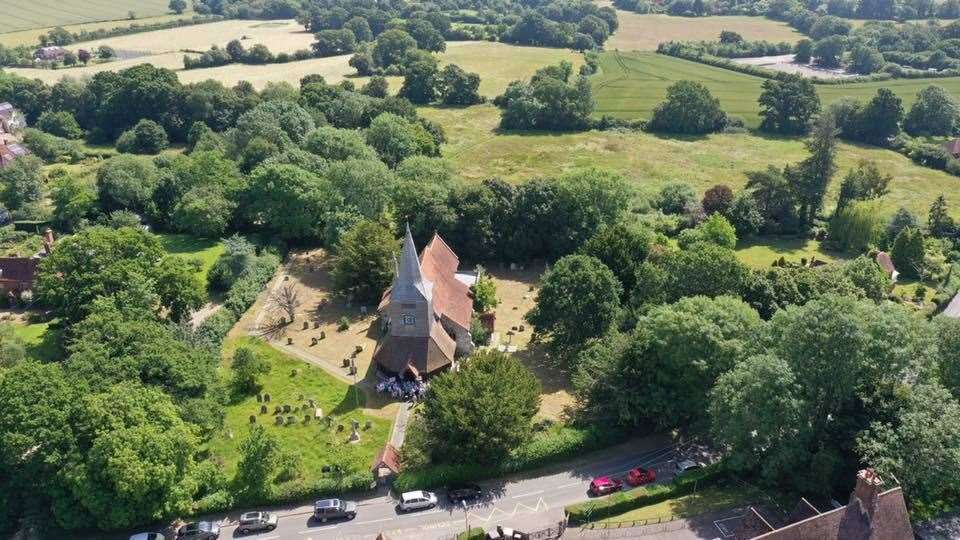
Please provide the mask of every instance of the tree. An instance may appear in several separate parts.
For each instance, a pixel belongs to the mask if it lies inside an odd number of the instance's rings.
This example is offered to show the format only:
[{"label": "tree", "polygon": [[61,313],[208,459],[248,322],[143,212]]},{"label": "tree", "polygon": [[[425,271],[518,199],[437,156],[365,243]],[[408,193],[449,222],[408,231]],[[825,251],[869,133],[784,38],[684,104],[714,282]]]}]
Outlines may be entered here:
[{"label": "tree", "polygon": [[859,115],[858,130],[865,141],[882,146],[886,146],[890,140],[900,132],[900,123],[903,117],[903,109],[901,99],[889,89],[881,88]]},{"label": "tree", "polygon": [[860,254],[879,244],[883,234],[883,217],[877,204],[863,201],[858,201],[844,207],[844,209],[835,213],[829,224],[829,242],[834,248],[856,254]]},{"label": "tree", "polygon": [[43,197],[43,182],[41,171],[43,164],[41,160],[34,156],[24,156],[15,160],[10,164],[0,169],[0,186],[3,205],[12,210],[17,210],[26,205],[40,201]]},{"label": "tree", "polygon": [[569,354],[585,344],[589,339],[602,336],[612,327],[620,308],[620,295],[622,288],[611,270],[594,257],[582,255],[570,255],[560,259],[542,278],[536,305],[525,317],[539,335],[547,336],[552,349],[561,355],[567,363],[571,360]]},{"label": "tree", "polygon": [[673,302],[685,297],[700,295],[712,297],[725,295],[736,296],[740,295],[748,277],[749,271],[737,258],[732,250],[712,244],[702,242],[693,244],[690,248],[668,253],[655,263],[664,271],[666,278],[661,285],[663,296],[667,302]]},{"label": "tree", "polygon": [[762,115],[761,129],[765,131],[788,134],[806,133],[812,118],[820,111],[820,100],[812,83],[808,78],[797,75],[790,75],[780,79],[768,79],[763,82],[761,95],[758,100]]},{"label": "tree", "polygon": [[744,238],[758,232],[764,223],[764,217],[760,210],[756,200],[748,191],[744,190],[737,194],[733,199],[730,207],[724,215],[734,227],[738,238]]},{"label": "tree", "polygon": [[573,49],[580,52],[591,51],[597,48],[596,42],[590,35],[581,33],[575,34],[572,46]]},{"label": "tree", "polygon": [[166,132],[160,124],[148,119],[142,119],[130,130],[124,132],[117,140],[117,150],[123,153],[150,154],[156,154],[169,147],[169,141]]},{"label": "tree", "polygon": [[513,356],[498,351],[484,351],[469,358],[457,373],[447,372],[433,379],[424,400],[421,418],[429,439],[431,453],[435,460],[464,463],[496,464],[505,458],[511,451],[529,438],[532,432],[532,420],[540,406],[540,383],[530,370]]},{"label": "tree", "polygon": [[228,198],[223,188],[215,185],[207,185],[193,188],[186,192],[176,204],[171,217],[171,223],[174,229],[184,232],[189,232],[201,237],[212,238],[218,238],[226,231],[233,218],[237,205],[235,201]]},{"label": "tree", "polygon": [[796,225],[796,197],[790,184],[783,172],[772,166],[768,166],[766,171],[750,171],[746,173],[748,179],[746,186],[755,202],[764,222],[764,227],[768,230],[792,230]]},{"label": "tree", "polygon": [[88,182],[71,175],[67,175],[56,180],[51,191],[51,197],[54,209],[52,218],[54,227],[58,230],[66,232],[74,232],[88,221],[95,213],[97,206],[97,197],[95,188]]},{"label": "tree", "polygon": [[299,291],[294,285],[285,285],[279,289],[271,292],[269,296],[270,302],[282,311],[286,316],[286,320],[292,322],[295,318],[297,309],[302,305],[302,301],[300,297]]},{"label": "tree", "polygon": [[392,283],[394,268],[394,262],[398,249],[398,242],[389,229],[376,222],[365,220],[353,226],[340,238],[340,242],[336,248],[336,256],[332,273],[335,288],[345,294],[351,294],[358,302],[374,303],[379,300],[383,292]]},{"label": "tree", "polygon": [[687,229],[682,232],[678,239],[680,246],[685,249],[689,248],[694,244],[701,242],[712,244],[729,249],[734,249],[737,241],[736,231],[727,219],[721,214],[715,213],[702,223],[693,229]]},{"label": "tree", "polygon": [[312,45],[315,55],[322,57],[333,56],[351,53],[355,50],[357,45],[355,33],[348,29],[325,29],[315,34],[315,41]]},{"label": "tree", "polygon": [[934,327],[937,333],[938,349],[939,378],[941,382],[956,398],[960,398],[960,319],[943,316],[933,318]]},{"label": "tree", "polygon": [[724,30],[719,33],[719,39],[720,43],[731,44],[742,43],[744,40],[742,36],[738,33],[733,31]]},{"label": "tree", "polygon": [[713,97],[708,89],[702,83],[690,81],[679,81],[667,88],[666,100],[655,107],[650,123],[650,129],[655,131],[690,134],[700,134],[718,131],[723,128],[726,121],[726,115],[720,107],[719,100]]},{"label": "tree", "polygon": [[386,98],[389,94],[389,84],[386,78],[382,76],[374,76],[361,88],[360,93],[371,97],[380,98]]},{"label": "tree", "polygon": [[904,228],[897,236],[892,246],[890,255],[895,268],[905,277],[912,278],[920,277],[924,265],[925,251],[923,235],[920,229]]},{"label": "tree", "polygon": [[272,494],[273,484],[276,479],[282,448],[276,436],[266,430],[262,425],[257,424],[250,427],[247,437],[242,440],[239,446],[240,456],[233,482],[235,487],[243,499],[251,501],[262,500]]},{"label": "tree", "polygon": [[198,259],[190,259],[179,256],[167,256],[162,261],[156,272],[155,290],[161,302],[169,311],[169,317],[175,322],[183,320],[206,303],[207,299],[206,290],[206,284],[201,281],[200,277],[201,265]]},{"label": "tree", "polygon": [[883,66],[885,62],[882,54],[877,49],[863,45],[857,45],[852,48],[850,52],[850,62],[849,69],[854,72],[859,74],[866,75],[879,71]]},{"label": "tree", "polygon": [[369,24],[365,18],[359,16],[355,16],[345,22],[342,28],[350,30],[354,34],[356,41],[361,43],[373,41],[374,36]]},{"label": "tree", "polygon": [[439,73],[436,62],[431,59],[430,61],[416,61],[406,67],[403,84],[399,90],[398,95],[407,99],[416,104],[426,104],[435,101],[438,95],[437,88],[439,81]]},{"label": "tree", "polygon": [[891,246],[901,231],[908,227],[916,229],[920,228],[919,220],[910,211],[905,208],[901,207],[897,211],[887,224],[884,236],[884,246],[888,247]]},{"label": "tree", "polygon": [[935,85],[930,85],[919,92],[912,106],[904,119],[903,126],[905,131],[914,136],[928,135],[939,136],[953,135],[957,129],[960,110],[956,101],[950,93],[942,87]]},{"label": "tree", "polygon": [[813,51],[814,62],[821,66],[829,68],[835,68],[840,67],[843,54],[847,45],[847,37],[838,35],[833,35],[817,41],[813,45]]},{"label": "tree", "polygon": [[881,173],[875,162],[860,161],[857,168],[848,172],[841,184],[837,205],[837,213],[841,212],[851,201],[866,201],[878,199],[889,193],[889,184],[893,177],[889,174]]},{"label": "tree", "polygon": [[406,119],[391,113],[383,113],[376,117],[371,123],[366,132],[366,138],[367,144],[374,148],[384,162],[393,168],[406,158],[416,155],[436,155],[438,151],[436,144],[423,127]]},{"label": "tree", "polygon": [[701,205],[705,214],[710,215],[715,213],[726,214],[730,208],[733,200],[733,193],[730,187],[724,184],[718,184],[706,190],[702,199]]},{"label": "tree", "polygon": [[501,128],[508,129],[582,130],[590,125],[590,117],[595,107],[591,86],[586,77],[580,76],[571,84],[572,64],[564,60],[558,65],[548,66],[537,71],[528,83],[517,81],[512,82],[503,94],[494,100],[494,104],[501,108]]},{"label": "tree", "polygon": [[481,313],[487,313],[498,305],[499,301],[496,296],[496,285],[494,281],[488,274],[480,273],[478,279],[471,287],[471,291],[473,298],[474,311]]},{"label": "tree", "polygon": [[45,111],[39,118],[37,122],[37,128],[53,135],[69,139],[79,139],[83,137],[84,133],[77,121],[71,113],[66,111]]},{"label": "tree", "polygon": [[800,225],[803,230],[809,228],[822,207],[829,183],[836,170],[836,154],[837,148],[835,119],[829,114],[824,114],[817,119],[805,144],[810,156],[798,164],[791,174],[786,175],[791,182],[799,208]]},{"label": "tree", "polygon": [[656,307],[638,321],[637,327],[619,352],[601,356],[588,351],[580,359],[574,381],[578,401],[584,402],[590,415],[628,427],[653,426],[661,430],[706,421],[707,397],[717,378],[734,368],[762,323],[757,313],[741,300],[729,297],[709,298],[698,296],[683,299],[674,304]]},{"label": "tree", "polygon": [[931,205],[928,214],[927,228],[932,236],[940,238],[951,236],[955,231],[955,221],[949,213],[947,200],[943,194],[940,194]]},{"label": "tree", "polygon": [[364,160],[350,159],[345,161],[333,163],[326,173],[326,177],[343,199],[341,208],[350,210],[365,218],[372,219],[380,219],[388,214],[391,204],[391,197],[395,190],[396,178],[392,171],[382,162],[378,160]]},{"label": "tree", "polygon": [[434,52],[443,52],[446,48],[446,44],[442,35],[430,22],[423,19],[410,19],[406,21],[405,28],[406,32],[415,40],[418,48],[422,50]]},{"label": "tree", "polygon": [[648,230],[621,222],[613,224],[603,227],[581,246],[580,253],[594,257],[599,260],[613,272],[622,286],[625,296],[629,296],[638,283],[636,274],[638,266],[646,260],[654,241],[653,236]]},{"label": "tree", "polygon": [[247,347],[239,347],[234,353],[231,364],[231,369],[233,373],[233,384],[238,391],[247,394],[255,392],[258,388],[257,376],[268,374],[271,369],[271,365],[266,361],[260,357],[251,349]]},{"label": "tree", "polygon": [[344,161],[348,159],[376,159],[376,153],[366,142],[362,133],[352,129],[341,129],[328,126],[322,126],[311,132],[303,144],[304,149],[327,160],[334,161]]},{"label": "tree", "polygon": [[185,0],[170,0],[168,7],[173,12],[178,15],[182,14],[187,8],[187,4]]},{"label": "tree", "polygon": [[97,189],[100,206],[104,211],[123,210],[128,210],[139,213],[143,213],[151,207],[153,194],[159,183],[158,171],[152,161],[143,158],[127,155],[120,155],[110,159],[103,164],[97,172]]},{"label": "tree", "polygon": [[97,48],[97,56],[101,59],[108,60],[116,56],[114,49],[105,45],[103,45]]},{"label": "tree", "polygon": [[447,105],[460,105],[465,106],[480,103],[484,100],[479,94],[480,75],[473,73],[468,73],[455,64],[448,64],[439,72],[438,91],[441,102]]},{"label": "tree", "polygon": [[372,58],[375,66],[385,68],[393,65],[402,64],[407,55],[418,48],[418,42],[406,32],[398,29],[392,29],[384,32],[378,36],[372,51]]},{"label": "tree", "polygon": [[272,63],[276,60],[273,54],[265,44],[259,43],[252,46],[247,52],[242,61],[247,64],[260,65]]},{"label": "tree", "polygon": [[794,62],[802,64],[808,64],[811,60],[812,56],[813,42],[809,39],[804,38],[797,42],[794,49]]},{"label": "tree", "polygon": [[251,175],[244,199],[249,202],[245,206],[249,223],[255,223],[277,237],[292,240],[318,238],[323,228],[319,218],[338,205],[340,201],[338,195],[327,180],[297,167],[290,165],[277,164],[260,166]]},{"label": "tree", "polygon": [[684,182],[673,182],[663,186],[658,194],[654,203],[657,208],[662,212],[666,214],[680,214],[688,210],[690,206],[696,202],[696,193],[690,185]]}]

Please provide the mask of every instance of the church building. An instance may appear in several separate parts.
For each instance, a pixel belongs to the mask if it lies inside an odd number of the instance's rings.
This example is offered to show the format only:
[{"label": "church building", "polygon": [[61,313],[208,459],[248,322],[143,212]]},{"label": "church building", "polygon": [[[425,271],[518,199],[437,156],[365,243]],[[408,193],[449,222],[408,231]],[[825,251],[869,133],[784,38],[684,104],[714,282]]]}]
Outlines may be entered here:
[{"label": "church building", "polygon": [[429,376],[450,367],[456,356],[469,354],[473,348],[470,326],[473,312],[473,302],[468,281],[458,277],[459,258],[436,233],[418,257],[413,239],[408,227],[404,240],[401,256],[396,269],[393,285],[384,294],[378,309],[387,327],[386,335],[381,339],[374,353],[374,360],[382,371],[398,375]]}]

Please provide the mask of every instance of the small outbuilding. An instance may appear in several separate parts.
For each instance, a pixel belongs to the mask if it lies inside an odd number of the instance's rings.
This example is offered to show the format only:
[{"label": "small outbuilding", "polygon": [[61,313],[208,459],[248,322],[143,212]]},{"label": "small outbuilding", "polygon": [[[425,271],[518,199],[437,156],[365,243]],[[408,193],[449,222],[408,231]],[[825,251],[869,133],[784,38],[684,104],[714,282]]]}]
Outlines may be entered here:
[{"label": "small outbuilding", "polygon": [[876,254],[875,261],[887,275],[894,284],[897,281],[899,274],[895,267],[889,254],[885,251],[881,251]]},{"label": "small outbuilding", "polygon": [[400,458],[398,450],[391,444],[387,443],[383,449],[375,457],[371,466],[371,471],[374,475],[375,480],[379,482],[383,479],[393,476],[399,473],[401,469]]},{"label": "small outbuilding", "polygon": [[960,159],[960,138],[956,138],[952,140],[942,144],[942,148],[951,155],[954,159]]}]

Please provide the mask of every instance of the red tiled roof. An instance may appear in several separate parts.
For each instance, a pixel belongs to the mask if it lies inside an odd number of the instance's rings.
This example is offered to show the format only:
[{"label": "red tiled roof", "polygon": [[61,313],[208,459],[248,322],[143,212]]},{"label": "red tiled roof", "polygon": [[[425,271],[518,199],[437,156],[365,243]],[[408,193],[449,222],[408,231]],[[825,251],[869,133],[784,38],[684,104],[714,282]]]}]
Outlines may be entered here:
[{"label": "red tiled roof", "polygon": [[897,487],[879,494],[877,507],[872,518],[868,517],[862,502],[855,498],[846,506],[823,513],[756,537],[755,540],[843,540],[849,538],[861,538],[869,540],[911,540],[913,535],[901,488]]},{"label": "red tiled roof", "polygon": [[35,281],[36,271],[39,260],[35,258],[15,257],[0,258],[0,283],[5,288],[30,288]]},{"label": "red tiled roof", "polygon": [[469,331],[472,315],[473,305],[468,286],[455,277],[460,263],[458,257],[439,235],[436,233],[420,254],[421,270],[425,278],[434,283],[433,294],[434,309],[438,314],[447,318],[464,329]]},{"label": "red tiled roof", "polygon": [[374,353],[374,359],[383,369],[392,373],[400,374],[406,371],[409,366],[413,366],[420,374],[429,375],[447,367],[453,362],[456,347],[456,343],[446,332],[438,322],[434,321],[430,327],[430,337],[386,335],[380,340]]},{"label": "red tiled roof", "polygon": [[375,470],[384,467],[388,468],[394,473],[400,472],[400,463],[399,454],[396,448],[388,442],[383,449],[378,454],[375,458],[372,464],[371,469]]}]

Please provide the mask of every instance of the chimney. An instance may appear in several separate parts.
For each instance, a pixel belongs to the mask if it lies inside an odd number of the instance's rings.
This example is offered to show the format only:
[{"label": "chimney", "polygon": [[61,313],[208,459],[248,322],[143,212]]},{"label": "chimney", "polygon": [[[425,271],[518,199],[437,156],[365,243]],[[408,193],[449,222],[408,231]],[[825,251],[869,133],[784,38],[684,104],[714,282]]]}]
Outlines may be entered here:
[{"label": "chimney", "polygon": [[51,228],[47,227],[44,232],[44,236],[43,240],[44,248],[47,254],[47,255],[51,255],[55,239],[54,238],[54,234]]},{"label": "chimney", "polygon": [[867,468],[859,471],[857,475],[856,485],[852,496],[860,501],[863,508],[872,520],[875,511],[878,505],[879,495],[883,485],[883,481],[877,473],[871,468]]}]

